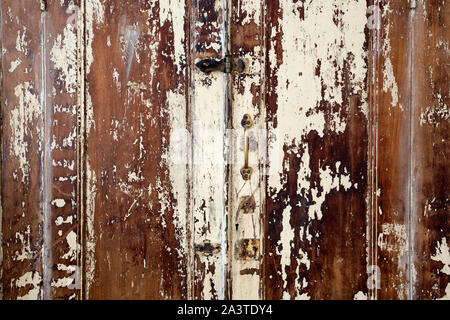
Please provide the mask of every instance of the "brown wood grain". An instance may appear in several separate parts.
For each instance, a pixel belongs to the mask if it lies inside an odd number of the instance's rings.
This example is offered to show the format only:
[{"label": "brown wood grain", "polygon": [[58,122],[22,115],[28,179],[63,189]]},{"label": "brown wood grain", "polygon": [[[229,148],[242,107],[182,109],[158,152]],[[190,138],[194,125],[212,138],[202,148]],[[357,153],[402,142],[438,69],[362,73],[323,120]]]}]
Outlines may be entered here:
[{"label": "brown wood grain", "polygon": [[412,62],[411,133],[411,238],[413,242],[411,257],[412,278],[411,299],[450,299],[449,268],[449,253],[450,239],[449,218],[450,176],[449,161],[450,157],[449,134],[450,76],[450,50],[450,7],[447,1],[434,0],[419,2],[412,19],[411,29],[412,34],[411,55]]},{"label": "brown wood grain", "polygon": [[379,25],[371,30],[371,73],[370,82],[371,86],[370,99],[372,113],[371,147],[371,168],[373,182],[371,190],[370,243],[369,265],[376,266],[371,275],[371,280],[381,280],[378,286],[371,281],[370,295],[371,299],[407,299],[409,295],[409,281],[410,277],[409,266],[410,239],[409,234],[410,204],[410,147],[410,73],[411,63],[409,54],[410,28],[410,15],[411,11],[407,2],[389,1],[379,3],[378,7],[380,16]]},{"label": "brown wood grain", "polygon": [[186,22],[184,15],[184,1],[173,1],[164,4],[150,1],[134,2],[112,1],[87,1],[86,14],[87,63],[86,94],[86,147],[85,156],[87,176],[85,218],[85,299],[177,299],[186,298],[188,294],[187,273],[188,250],[186,238],[187,193],[186,164],[172,165],[171,150],[172,130],[185,128],[187,83],[186,72],[184,26]]},{"label": "brown wood grain", "polygon": [[387,1],[381,7],[383,12],[380,31],[375,36],[372,64],[376,83],[372,83],[371,102],[373,107],[372,154],[373,181],[372,196],[372,239],[371,264],[376,264],[379,268],[381,279],[380,287],[371,291],[371,299],[433,299],[448,298],[448,239],[448,157],[448,74],[447,70],[449,33],[445,23],[449,13],[443,1],[417,2],[414,9],[407,2]]}]

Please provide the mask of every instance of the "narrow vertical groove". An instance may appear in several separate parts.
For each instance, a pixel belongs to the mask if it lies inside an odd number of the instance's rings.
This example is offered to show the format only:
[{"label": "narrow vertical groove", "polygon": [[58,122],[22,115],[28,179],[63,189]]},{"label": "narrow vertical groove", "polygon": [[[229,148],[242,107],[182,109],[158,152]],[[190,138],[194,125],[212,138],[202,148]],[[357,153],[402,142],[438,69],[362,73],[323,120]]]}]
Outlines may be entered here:
[{"label": "narrow vertical groove", "polygon": [[266,287],[266,261],[267,243],[266,239],[268,223],[266,208],[266,194],[268,194],[267,185],[269,165],[268,162],[269,155],[268,130],[267,112],[266,103],[267,99],[266,95],[267,91],[267,68],[269,65],[269,56],[267,51],[268,45],[269,20],[268,15],[268,0],[263,0],[261,21],[262,29],[262,48],[260,58],[262,62],[262,67],[261,71],[264,75],[262,78],[264,82],[260,85],[264,92],[262,95],[262,106],[261,108],[264,112],[264,117],[261,118],[264,120],[264,126],[265,132],[264,137],[266,138],[264,151],[263,175],[260,182],[263,184],[260,191],[261,195],[260,197],[261,201],[261,213],[260,217],[261,221],[262,242],[260,247],[261,249],[261,267],[260,290],[260,296],[261,300],[267,300]]},{"label": "narrow vertical groove", "polygon": [[194,297],[194,279],[195,275],[193,273],[195,269],[194,266],[195,256],[193,239],[194,229],[194,225],[192,201],[192,187],[193,181],[192,176],[193,164],[192,160],[193,150],[192,119],[191,96],[191,85],[192,83],[191,68],[192,63],[191,58],[191,47],[192,43],[191,34],[192,5],[191,0],[186,0],[187,20],[186,22],[187,26],[185,30],[187,40],[185,45],[186,61],[188,67],[186,69],[186,117],[187,131],[191,137],[189,154],[187,158],[188,160],[186,171],[187,199],[186,214],[187,218],[186,222],[188,254],[187,255],[187,299],[191,301]]},{"label": "narrow vertical groove", "polygon": [[[228,216],[229,200],[229,191],[230,189],[229,184],[228,155],[228,132],[230,128],[231,119],[230,117],[232,113],[231,110],[232,106],[231,99],[231,86],[232,86],[230,73],[224,73],[225,81],[225,85],[224,92],[225,96],[224,107],[224,126],[225,130],[223,138],[223,156],[225,160],[224,164],[224,179],[223,184],[224,188],[223,190],[225,203],[222,208],[221,245],[221,257],[222,269],[221,282],[222,286],[221,291],[221,296],[224,300],[226,296],[231,297],[229,290],[227,278],[228,270],[228,232],[229,214]],[[225,13],[223,37],[223,46],[225,49],[225,56],[230,56],[230,37],[231,15],[232,5],[231,0],[225,0]]]},{"label": "narrow vertical groove", "polygon": [[[188,113],[189,119],[188,125],[190,126],[190,130],[189,130],[191,142],[190,147],[190,154],[189,161],[192,163],[189,171],[189,178],[188,187],[190,191],[188,208],[189,212],[189,228],[190,240],[189,238],[190,251],[189,255],[191,260],[188,266],[189,271],[188,275],[191,274],[191,283],[187,282],[190,286],[190,299],[195,299],[196,268],[195,249],[195,240],[194,207],[194,166],[195,162],[194,143],[196,137],[193,123],[194,115],[194,109],[195,101],[194,90],[190,90],[188,96],[190,109]],[[191,0],[187,0],[189,8],[189,44],[187,49],[189,53],[188,58],[189,89],[193,84],[194,80],[192,74],[193,61],[190,60],[194,52],[193,27],[190,20],[193,19],[193,11],[195,6]]]},{"label": "narrow vertical groove", "polygon": [[[195,253],[195,240],[194,205],[195,201],[194,196],[194,167],[195,161],[194,142],[196,138],[196,133],[194,129],[193,118],[194,120],[195,115],[193,106],[195,106],[195,99],[194,90],[192,90],[189,95],[189,99],[191,107],[189,111],[190,123],[191,127],[190,134],[191,141],[190,150],[190,155],[191,167],[189,171],[190,176],[189,187],[191,191],[189,198],[189,214],[190,218],[189,227],[191,233],[190,246],[192,252],[190,255],[192,259],[190,266],[192,270],[191,299],[195,299],[196,281],[196,273],[197,267]],[[193,61],[191,61],[194,51],[193,28],[191,23],[189,21],[189,71],[190,87],[194,84],[194,80],[192,76],[191,68],[193,67]],[[189,19],[193,18],[192,14],[195,9],[196,3],[190,0],[188,0],[190,8],[189,13],[190,15]]]},{"label": "narrow vertical groove", "polygon": [[[377,209],[378,205],[377,189],[378,185],[378,123],[377,119],[378,111],[378,92],[380,72],[379,65],[379,53],[380,47],[379,42],[381,38],[381,26],[377,25],[371,30],[370,53],[370,62],[369,75],[370,83],[369,99],[371,106],[369,109],[369,139],[370,143],[369,150],[370,167],[369,172],[370,185],[369,190],[369,218],[367,230],[368,234],[368,244],[369,246],[367,272],[371,271],[370,275],[374,276],[373,266],[377,266],[377,217],[378,213]],[[377,300],[377,286],[368,289],[368,293],[369,299]],[[378,8],[380,4],[375,0],[371,3]],[[376,16],[374,21],[380,21],[381,17]],[[378,15],[379,11],[375,10],[375,14]]]},{"label": "narrow vertical groove", "polygon": [[409,166],[408,175],[409,173],[408,182],[409,182],[408,189],[408,215],[407,213],[408,221],[408,238],[409,242],[408,259],[409,260],[408,267],[408,300],[413,300],[413,280],[414,258],[414,234],[412,231],[413,216],[412,218],[413,211],[412,190],[413,186],[412,149],[412,142],[413,110],[412,95],[413,89],[413,74],[414,70],[413,59],[414,37],[414,23],[415,8],[416,6],[415,1],[411,0],[410,3],[409,13],[408,44],[408,62],[409,66],[408,83],[408,87],[409,121],[408,119],[409,125],[408,127],[409,131],[408,135],[409,143]]},{"label": "narrow vertical groove", "polygon": [[[376,76],[375,97],[374,95],[376,109],[375,118],[376,127],[375,128],[375,142],[376,140],[375,151],[375,184],[376,188],[378,188],[378,171],[379,166],[378,145],[379,138],[378,123],[379,90],[379,78],[381,74],[380,66],[379,61],[379,53],[381,49],[380,40],[381,42],[381,25],[377,25],[375,29],[376,34],[375,43],[375,49],[376,55],[375,66],[376,70],[375,71]],[[373,243],[374,247],[374,265],[377,267],[376,272],[378,273],[378,247],[377,243],[378,231],[378,196],[375,196],[375,204],[373,212],[375,217],[374,226],[374,239]],[[378,300],[378,282],[374,289],[374,300]],[[376,21],[381,23],[380,11],[376,10]],[[380,5],[378,0],[375,2],[378,8]],[[371,196],[374,196],[373,192]],[[377,276],[377,282],[378,280],[378,275]]]},{"label": "narrow vertical groove", "polygon": [[50,142],[51,138],[51,117],[47,104],[47,90],[46,75],[47,71],[46,50],[46,12],[41,10],[41,52],[42,56],[41,63],[42,70],[41,77],[41,106],[43,109],[43,141],[41,142],[42,154],[41,165],[42,193],[43,201],[42,205],[43,213],[43,245],[42,256],[43,278],[43,291],[42,298],[45,300],[51,299],[51,295],[52,261],[48,261],[52,258],[51,249],[51,214],[49,206],[51,201],[52,194],[51,181],[51,158]]},{"label": "narrow vertical groove", "polygon": [[80,294],[80,299],[82,300],[86,299],[86,278],[85,274],[86,268],[86,259],[85,255],[86,249],[86,214],[85,210],[86,206],[86,188],[87,184],[86,177],[86,169],[87,165],[86,150],[87,146],[86,143],[87,139],[86,126],[87,113],[86,102],[86,82],[87,77],[86,70],[86,35],[86,0],[80,0],[80,17],[82,20],[78,25],[82,27],[80,31],[82,48],[80,48],[81,58],[80,69],[81,67],[80,78],[81,82],[80,89],[79,120],[80,139],[79,142],[78,154],[79,180],[78,178],[80,204],[79,209],[80,233],[80,246],[81,250],[80,265],[80,279],[81,283]]}]

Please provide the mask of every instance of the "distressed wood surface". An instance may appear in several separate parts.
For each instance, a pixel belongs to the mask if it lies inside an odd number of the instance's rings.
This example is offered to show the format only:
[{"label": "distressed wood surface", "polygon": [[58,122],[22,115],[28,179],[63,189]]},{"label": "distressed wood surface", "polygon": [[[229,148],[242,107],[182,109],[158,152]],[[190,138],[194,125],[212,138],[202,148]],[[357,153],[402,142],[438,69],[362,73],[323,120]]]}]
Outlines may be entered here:
[{"label": "distressed wood surface", "polygon": [[368,64],[366,22],[367,1],[280,1],[267,2],[267,65],[266,82],[267,128],[279,140],[269,143],[268,155],[271,172],[267,179],[266,200],[267,224],[266,228],[265,277],[266,297],[270,299],[350,299],[367,297],[366,270],[368,251],[367,239],[368,145],[368,92],[367,88]]},{"label": "distressed wood surface", "polygon": [[370,257],[371,264],[378,266],[381,280],[380,286],[371,290],[371,299],[448,299],[448,266],[449,262],[448,237],[448,199],[449,195],[448,178],[449,174],[448,163],[448,70],[450,34],[446,25],[449,15],[449,10],[444,1],[417,1],[415,8],[409,2],[383,1],[380,6],[382,12],[380,30],[374,33],[372,66],[375,74],[371,101],[373,107],[372,154],[373,185],[372,192],[372,249]]},{"label": "distressed wood surface", "polygon": [[3,40],[3,64],[10,67],[3,70],[4,80],[3,102],[4,134],[3,146],[4,150],[2,187],[4,234],[3,248],[5,249],[4,278],[5,299],[37,298],[48,299],[74,299],[80,295],[76,281],[79,274],[79,254],[77,202],[77,101],[79,84],[77,58],[77,32],[75,22],[67,24],[67,12],[68,6],[57,1],[48,1],[47,11],[42,15],[38,2],[2,1]]},{"label": "distressed wood surface", "polygon": [[42,50],[40,33],[42,29],[41,14],[38,1],[25,6],[27,1],[2,1],[2,47],[3,85],[2,98],[3,142],[2,181],[2,198],[3,256],[3,299],[34,299],[43,298],[43,273],[42,258],[44,218],[42,210],[43,201],[42,194],[43,123],[42,66]]},{"label": "distressed wood surface", "polygon": [[411,132],[411,240],[413,244],[411,248],[412,287],[411,299],[450,299],[450,285],[449,281],[450,269],[450,232],[449,223],[450,171],[449,167],[450,151],[449,141],[450,95],[450,6],[446,0],[437,0],[433,1],[419,1],[412,18],[412,33],[411,56],[412,63]]},{"label": "distressed wood surface", "polygon": [[87,0],[85,9],[86,23],[86,147],[85,155],[86,169],[85,210],[84,277],[84,299],[180,299],[188,297],[187,275],[188,271],[187,212],[188,204],[187,162],[176,163],[175,159],[180,157],[175,140],[177,130],[186,129],[188,83],[186,70],[185,1],[137,2]]},{"label": "distressed wood surface", "polygon": [[75,299],[80,297],[80,242],[78,188],[78,143],[79,131],[78,120],[79,112],[78,105],[80,78],[79,70],[80,60],[79,44],[81,40],[78,15],[79,1],[63,1],[47,1],[46,12],[42,14],[43,26],[43,71],[44,91],[40,93],[45,95],[44,102],[43,156],[42,187],[43,197],[42,202],[44,218],[43,235],[44,233],[43,262],[44,273],[43,282],[44,289],[43,294],[44,299]]},{"label": "distressed wood surface", "polygon": [[[103,0],[48,0],[42,12],[39,1],[1,0],[2,60],[1,114],[2,120],[0,299],[449,299],[449,234],[448,223],[449,41],[448,21],[450,9],[445,0],[333,0],[298,1],[292,0],[199,0],[135,1]],[[220,59],[228,55],[248,61],[246,73],[201,72],[194,64],[204,58]],[[243,181],[240,171],[244,164],[245,133],[240,120],[248,113],[255,122],[249,131],[249,165],[254,169],[250,182]]]},{"label": "distressed wood surface", "polygon": [[370,82],[371,86],[370,101],[372,113],[371,148],[371,170],[372,174],[369,265],[374,266],[370,271],[373,280],[380,279],[379,286],[372,282],[373,287],[369,288],[371,299],[407,299],[409,295],[409,267],[410,235],[409,231],[410,211],[410,154],[411,150],[410,139],[410,75],[411,62],[409,53],[410,33],[410,16],[412,12],[407,1],[375,1],[373,16],[374,28],[371,29],[371,73]]}]

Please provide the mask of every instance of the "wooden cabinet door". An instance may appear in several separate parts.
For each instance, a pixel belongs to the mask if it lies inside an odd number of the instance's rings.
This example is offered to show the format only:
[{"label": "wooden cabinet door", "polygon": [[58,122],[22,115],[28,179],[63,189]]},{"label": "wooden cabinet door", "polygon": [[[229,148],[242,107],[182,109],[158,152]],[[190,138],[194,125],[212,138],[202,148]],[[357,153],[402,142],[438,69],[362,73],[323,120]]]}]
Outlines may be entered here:
[{"label": "wooden cabinet door", "polygon": [[[2,130],[0,294],[3,299],[449,299],[449,249],[448,206],[449,190],[449,29],[450,8],[444,1],[344,0],[169,0],[165,1],[75,0],[1,0],[2,87],[1,92]],[[242,61],[246,67],[240,73],[229,66],[205,74],[196,64],[209,58],[218,61]],[[244,181],[241,168],[251,168],[250,178]],[[244,129],[244,116],[253,121]]]}]

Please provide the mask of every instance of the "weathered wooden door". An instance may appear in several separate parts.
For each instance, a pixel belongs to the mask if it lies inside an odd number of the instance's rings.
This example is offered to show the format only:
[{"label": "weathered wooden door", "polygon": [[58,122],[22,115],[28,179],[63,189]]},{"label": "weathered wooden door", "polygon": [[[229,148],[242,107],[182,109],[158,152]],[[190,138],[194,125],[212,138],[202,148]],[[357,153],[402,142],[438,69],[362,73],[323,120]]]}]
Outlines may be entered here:
[{"label": "weathered wooden door", "polygon": [[[445,0],[259,0],[126,0],[1,0],[2,96],[1,279],[0,293],[3,299],[446,299],[450,298],[449,214],[449,125],[450,7]],[[207,59],[222,60],[245,62],[243,71],[228,65],[220,71],[203,72],[196,64]],[[253,123],[244,129],[241,122],[246,114]],[[243,166],[252,171],[248,180],[240,173]]]}]

